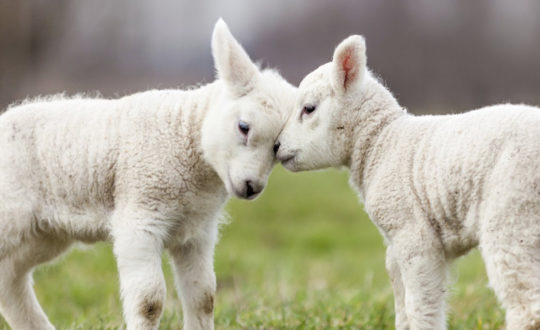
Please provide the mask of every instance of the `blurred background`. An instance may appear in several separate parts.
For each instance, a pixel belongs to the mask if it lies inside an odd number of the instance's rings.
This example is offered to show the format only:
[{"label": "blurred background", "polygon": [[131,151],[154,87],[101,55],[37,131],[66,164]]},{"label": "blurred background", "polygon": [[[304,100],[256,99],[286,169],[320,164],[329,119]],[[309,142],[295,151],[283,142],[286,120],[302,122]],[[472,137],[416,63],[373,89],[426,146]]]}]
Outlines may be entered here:
[{"label": "blurred background", "polygon": [[[332,0],[275,0],[271,1],[241,0],[220,1],[116,0],[69,1],[65,0],[1,0],[0,5],[0,110],[15,101],[34,96],[64,92],[71,94],[82,92],[113,97],[148,89],[184,87],[212,81],[214,74],[210,45],[211,29],[218,18],[223,17],[236,37],[252,57],[266,66],[277,68],[291,83],[298,84],[307,73],[331,59],[334,47],[349,34],[362,34],[367,38],[368,66],[381,77],[403,105],[412,113],[455,113],[494,103],[510,102],[540,105],[540,2],[535,0]],[[384,329],[393,327],[392,292],[384,268],[384,244],[347,183],[347,173],[334,170],[315,173],[291,174],[277,167],[264,194],[256,202],[231,201],[227,207],[231,222],[222,229],[222,238],[216,250],[216,270],[218,281],[216,328],[307,328],[311,329],[338,328]],[[99,244],[93,248],[74,251],[56,264],[39,268],[35,274],[37,294],[52,321],[61,328],[118,328],[122,323],[115,266],[109,245]],[[449,325],[451,329],[493,329],[501,326],[504,316],[487,284],[484,268],[478,253],[472,253],[453,267]],[[168,288],[168,301],[161,328],[180,329],[181,314],[165,255],[164,264]]]},{"label": "blurred background", "polygon": [[334,0],[278,0],[270,1],[232,0],[228,1],[118,0],[69,1],[65,0],[6,0],[0,2],[0,107],[29,96],[62,92],[99,92],[108,98],[146,89],[185,86],[213,80],[213,65],[210,50],[210,39],[213,23],[222,16],[253,59],[279,69],[292,84],[298,84],[306,74],[331,58],[334,47],[349,34],[362,34],[367,38],[368,66],[382,77],[404,106],[414,113],[458,112],[492,103],[519,102],[540,105],[540,2],[533,0],[457,0]]}]

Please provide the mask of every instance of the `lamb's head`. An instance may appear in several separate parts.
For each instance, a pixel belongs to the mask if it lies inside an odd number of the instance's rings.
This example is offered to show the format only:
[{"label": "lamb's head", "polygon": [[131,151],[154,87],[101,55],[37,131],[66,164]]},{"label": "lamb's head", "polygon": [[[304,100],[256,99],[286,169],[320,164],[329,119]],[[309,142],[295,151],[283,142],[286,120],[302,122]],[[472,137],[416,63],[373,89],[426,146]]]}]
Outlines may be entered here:
[{"label": "lamb's head", "polygon": [[294,110],[279,138],[280,146],[277,157],[288,170],[297,171],[317,169],[346,165],[350,153],[354,130],[351,112],[355,110],[355,105],[364,92],[363,87],[366,79],[370,79],[366,66],[365,42],[363,37],[355,35],[349,37],[339,44],[334,53],[332,62],[325,64],[306,76],[300,84]]},{"label": "lamb's head", "polygon": [[202,145],[206,160],[213,166],[229,193],[241,198],[252,199],[258,196],[265,186],[271,170],[276,163],[275,152],[275,142],[286,121],[293,106],[297,89],[291,85],[276,72],[269,70],[260,71],[229,31],[224,22],[220,20],[215,27],[212,40],[212,49],[218,78],[224,86],[218,105],[211,110],[204,122],[202,134]]}]

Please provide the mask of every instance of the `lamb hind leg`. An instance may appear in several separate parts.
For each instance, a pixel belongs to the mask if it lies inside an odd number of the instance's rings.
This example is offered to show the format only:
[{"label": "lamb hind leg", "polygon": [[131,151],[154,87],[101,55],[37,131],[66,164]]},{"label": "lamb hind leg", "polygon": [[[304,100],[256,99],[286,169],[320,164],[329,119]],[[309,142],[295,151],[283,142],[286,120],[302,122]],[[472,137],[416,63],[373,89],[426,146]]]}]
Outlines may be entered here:
[{"label": "lamb hind leg", "polygon": [[38,302],[32,287],[32,279],[31,272],[33,267],[41,263],[51,260],[59,254],[66,250],[70,243],[59,239],[52,239],[33,237],[24,241],[14,250],[9,254],[0,259],[0,311],[10,326],[14,329],[54,329]]},{"label": "lamb hind leg", "polygon": [[[490,284],[506,311],[506,317],[507,329],[512,330],[522,329],[531,330],[540,330],[540,234],[537,230],[535,235],[525,238],[514,238],[508,235],[493,235],[493,233],[484,236],[480,243],[481,251],[485,262]],[[529,228],[529,233],[534,232],[534,228]]]}]

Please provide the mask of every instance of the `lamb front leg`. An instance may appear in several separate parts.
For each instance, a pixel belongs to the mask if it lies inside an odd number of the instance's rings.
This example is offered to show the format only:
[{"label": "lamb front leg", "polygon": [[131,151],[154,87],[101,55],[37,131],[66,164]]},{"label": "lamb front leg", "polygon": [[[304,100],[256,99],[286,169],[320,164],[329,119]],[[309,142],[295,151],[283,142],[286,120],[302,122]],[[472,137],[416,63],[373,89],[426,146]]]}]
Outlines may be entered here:
[{"label": "lamb front leg", "polygon": [[393,250],[393,245],[388,245],[386,252],[386,268],[390,278],[392,284],[394,295],[395,317],[395,326],[397,330],[409,330],[409,325],[406,312],[405,303],[405,289],[403,284],[401,272]]},{"label": "lamb front leg", "polygon": [[138,220],[125,221],[125,225],[119,226],[113,229],[114,241],[114,253],[116,257],[119,274],[124,316],[128,330],[143,329],[157,329],[161,315],[166,291],[161,265],[162,241],[158,234],[152,221]]},{"label": "lamb front leg", "polygon": [[[211,237],[193,240],[187,243],[170,249],[170,252],[175,271],[175,279],[178,295],[181,298],[184,318],[184,329],[188,330],[207,329],[214,329],[214,302],[216,287],[216,279],[213,267],[213,259],[215,240],[215,235],[210,234]],[[217,223],[216,228],[210,231],[217,231]]]},{"label": "lamb front leg", "polygon": [[405,291],[404,298],[407,317],[409,323],[410,329],[446,329],[446,320],[445,301],[447,269],[445,256],[439,241],[435,238],[431,240],[426,238],[429,235],[421,235],[421,229],[414,232],[422,236],[423,240],[412,240],[408,236],[403,240],[396,240],[392,243],[394,256],[398,262]]}]

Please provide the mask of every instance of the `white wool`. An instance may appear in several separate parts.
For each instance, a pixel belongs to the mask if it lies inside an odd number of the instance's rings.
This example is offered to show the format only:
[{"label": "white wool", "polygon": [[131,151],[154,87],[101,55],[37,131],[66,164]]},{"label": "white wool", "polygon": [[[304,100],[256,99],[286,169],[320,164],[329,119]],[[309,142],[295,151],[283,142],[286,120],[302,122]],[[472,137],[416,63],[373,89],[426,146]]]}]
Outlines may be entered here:
[{"label": "white wool", "polygon": [[503,104],[488,107],[462,114],[441,116],[414,116],[406,113],[386,88],[367,70],[364,38],[352,35],[336,47],[333,62],[324,65],[307,76],[300,85],[297,106],[279,138],[281,145],[278,155],[285,167],[295,171],[345,165],[351,172],[350,182],[357,190],[368,214],[383,235],[388,246],[386,265],[394,288],[397,329],[442,329],[446,328],[445,301],[447,263],[478,246],[485,262],[491,286],[505,309],[508,329],[540,329],[540,109],[532,106]]},{"label": "white wool", "polygon": [[[216,287],[213,259],[221,210],[230,195],[252,199],[263,189],[275,160],[273,145],[286,120],[295,89],[273,71],[260,71],[232,36],[224,22],[218,21],[214,30],[212,47],[219,80],[194,90],[153,90],[111,100],[81,97],[69,98],[60,96],[30,101],[11,108],[0,117],[0,312],[14,329],[53,329],[38,303],[31,286],[31,272],[34,266],[52,259],[77,241],[90,242],[105,240],[112,242],[118,265],[124,314],[128,329],[157,329],[165,295],[165,284],[161,268],[161,255],[164,248],[169,252],[175,270],[176,284],[184,312],[184,329],[213,329],[213,304]],[[249,124],[249,132],[246,137],[237,127],[240,120]]]}]

